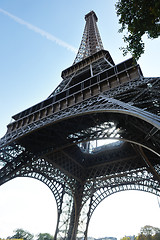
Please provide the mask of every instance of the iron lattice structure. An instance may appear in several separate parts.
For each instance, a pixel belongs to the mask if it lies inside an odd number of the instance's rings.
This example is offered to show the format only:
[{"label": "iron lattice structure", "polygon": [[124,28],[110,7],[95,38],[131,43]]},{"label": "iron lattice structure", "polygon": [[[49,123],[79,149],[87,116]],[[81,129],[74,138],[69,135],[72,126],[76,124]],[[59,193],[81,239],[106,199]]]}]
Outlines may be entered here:
[{"label": "iron lattice structure", "polygon": [[[96,24],[97,18],[93,11],[86,15],[86,24],[80,48],[73,65],[62,72],[62,81],[47,99],[13,116],[13,121],[8,126],[7,132],[0,142],[0,181],[1,185],[16,177],[30,177],[40,180],[50,188],[55,198],[57,205],[58,216],[55,239],[64,240],[87,239],[87,233],[89,222],[94,211],[102,200],[114,193],[126,190],[137,190],[149,192],[160,196],[160,77],[150,78],[143,77],[140,66],[131,59],[127,60],[116,65],[108,51],[104,50]],[[106,139],[117,140],[106,144]],[[101,142],[100,146],[95,145]]]},{"label": "iron lattice structure", "polygon": [[98,29],[96,22],[98,21],[98,19],[94,11],[89,12],[91,13],[86,14],[85,18],[86,22],[86,23],[82,39],[77,55],[75,59],[74,64],[82,60],[87,57],[88,57],[92,55],[100,50],[104,49],[103,46],[102,42]]}]

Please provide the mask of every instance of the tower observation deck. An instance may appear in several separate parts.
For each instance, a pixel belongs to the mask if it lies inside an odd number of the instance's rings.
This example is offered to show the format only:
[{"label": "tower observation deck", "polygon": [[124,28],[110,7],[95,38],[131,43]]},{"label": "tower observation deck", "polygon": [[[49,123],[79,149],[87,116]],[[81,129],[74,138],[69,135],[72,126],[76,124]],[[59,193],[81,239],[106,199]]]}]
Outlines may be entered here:
[{"label": "tower observation deck", "polygon": [[[127,190],[137,190],[149,192],[160,197],[160,81],[160,77],[153,77],[147,78],[143,76],[140,66],[131,58],[116,65],[108,51],[104,50],[97,25],[98,18],[93,10],[84,16],[86,22],[81,43],[73,65],[62,71],[62,81],[52,93],[43,101],[13,116],[13,120],[7,127],[7,131],[4,137],[0,139],[0,186],[17,177],[31,177],[39,180],[46,184],[52,192],[56,200],[58,215],[54,240],[68,240],[87,239],[88,226],[93,213],[102,200],[114,193]],[[101,142],[100,147],[96,144]]]}]

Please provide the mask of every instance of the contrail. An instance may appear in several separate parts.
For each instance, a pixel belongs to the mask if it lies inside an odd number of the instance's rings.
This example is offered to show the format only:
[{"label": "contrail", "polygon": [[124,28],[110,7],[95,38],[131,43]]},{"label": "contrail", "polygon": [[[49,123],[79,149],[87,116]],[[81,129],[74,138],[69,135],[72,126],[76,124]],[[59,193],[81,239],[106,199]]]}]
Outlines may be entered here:
[{"label": "contrail", "polygon": [[29,29],[35,32],[48,39],[49,40],[50,40],[67,49],[75,53],[77,53],[77,49],[76,48],[61,40],[49,33],[29,23],[20,18],[17,17],[4,10],[0,8],[0,12],[1,12],[9,17],[20,24],[25,26]]}]

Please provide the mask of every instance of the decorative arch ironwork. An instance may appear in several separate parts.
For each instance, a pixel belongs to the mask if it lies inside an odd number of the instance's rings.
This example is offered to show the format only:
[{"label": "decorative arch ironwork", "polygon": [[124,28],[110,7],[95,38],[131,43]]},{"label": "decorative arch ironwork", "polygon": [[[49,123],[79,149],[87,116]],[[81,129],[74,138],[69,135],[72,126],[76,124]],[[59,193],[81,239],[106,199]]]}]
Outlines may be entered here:
[{"label": "decorative arch ironwork", "polygon": [[135,190],[142,191],[154,194],[158,196],[160,196],[160,187],[159,183],[155,180],[153,175],[144,168],[144,170],[140,169],[136,171],[131,171],[127,173],[117,174],[117,176],[112,176],[104,178],[104,180],[102,179],[95,179],[91,182],[89,190],[87,187],[87,195],[88,197],[86,198],[81,211],[79,228],[78,231],[79,235],[83,233],[84,235],[84,239],[86,240],[87,238],[87,234],[90,221],[93,214],[98,205],[105,199],[111,195],[122,191]]},{"label": "decorative arch ironwork", "polygon": [[[104,198],[116,192],[133,188],[150,192],[159,196],[160,186],[160,164],[159,160],[160,154],[160,78],[144,78],[139,65],[130,59],[115,65],[109,52],[104,50],[96,23],[98,16],[92,11],[85,16],[86,26],[79,50],[73,65],[62,72],[62,81],[52,94],[45,100],[13,116],[13,122],[8,125],[8,130],[4,137],[0,139],[0,185],[18,176],[23,177],[27,176],[35,178],[46,184],[52,191],[57,203],[58,217],[55,238],[64,240],[87,239],[88,224],[95,209]],[[95,149],[91,154],[83,143],[102,139],[113,139],[123,141],[118,147],[113,144],[100,149]]]}]

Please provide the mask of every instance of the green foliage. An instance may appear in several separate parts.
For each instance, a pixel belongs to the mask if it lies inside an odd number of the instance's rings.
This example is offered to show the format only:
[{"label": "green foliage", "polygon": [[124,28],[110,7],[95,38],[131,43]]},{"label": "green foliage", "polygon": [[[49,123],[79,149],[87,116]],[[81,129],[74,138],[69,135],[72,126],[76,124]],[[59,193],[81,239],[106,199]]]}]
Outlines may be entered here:
[{"label": "green foliage", "polygon": [[130,237],[126,237],[126,236],[121,239],[122,240],[130,240]]},{"label": "green foliage", "polygon": [[[140,231],[140,233],[136,238],[135,236],[135,240],[160,240],[160,228],[153,227],[149,225],[145,225],[147,226],[142,227]],[[33,235],[27,231],[25,231],[22,229],[17,229],[13,232],[16,233],[12,236],[7,238],[12,238],[27,240],[33,240]],[[54,238],[53,236],[48,233],[39,233],[35,239],[38,240],[53,240]],[[130,240],[130,237],[126,237],[121,238],[121,240]]]},{"label": "green foliage", "polygon": [[136,240],[160,240],[160,229],[155,227],[149,226],[151,225],[147,225],[143,227],[142,227],[140,231],[140,233],[137,237]]},{"label": "green foliage", "polygon": [[154,240],[160,240],[160,233],[156,233],[152,238]]},{"label": "green foliage", "polygon": [[147,226],[142,227],[140,231],[142,235],[143,234],[146,236],[150,236],[148,235],[152,236],[156,234],[156,233],[160,233],[160,229],[149,225],[145,225]]},{"label": "green foliage", "polygon": [[160,1],[158,0],[118,0],[116,7],[117,14],[120,18],[119,19],[119,23],[121,24],[120,33],[127,29],[127,35],[124,36],[124,41],[125,41],[127,45],[124,49],[123,47],[122,49],[125,56],[129,51],[132,54],[135,59],[138,59],[144,51],[144,44],[142,40],[142,36],[147,33],[148,38],[155,39],[153,38],[158,38],[160,35]]},{"label": "green foliage", "polygon": [[142,234],[139,234],[137,238],[135,239],[138,240],[146,240],[146,236]]},{"label": "green foliage", "polygon": [[39,234],[38,235],[37,240],[53,240],[54,239],[53,236],[47,233],[41,233]]},{"label": "green foliage", "polygon": [[[29,240],[33,240],[34,236],[35,235],[33,235],[27,231],[24,230],[19,228],[20,229],[17,229],[13,232],[16,233],[12,236],[8,237],[8,239],[18,239]],[[53,240],[54,238],[53,236],[48,233],[40,233],[36,236],[38,237],[34,239],[38,240]]]},{"label": "green foliage", "polygon": [[27,231],[22,230],[24,229],[17,229],[13,232],[16,233],[12,236],[8,238],[22,239],[27,240],[32,240],[34,236],[30,233]]}]

